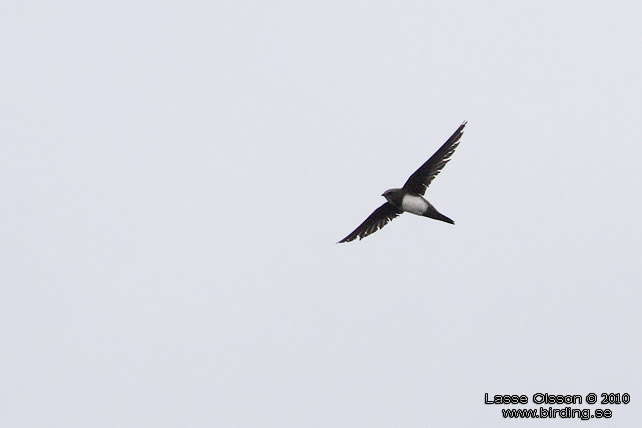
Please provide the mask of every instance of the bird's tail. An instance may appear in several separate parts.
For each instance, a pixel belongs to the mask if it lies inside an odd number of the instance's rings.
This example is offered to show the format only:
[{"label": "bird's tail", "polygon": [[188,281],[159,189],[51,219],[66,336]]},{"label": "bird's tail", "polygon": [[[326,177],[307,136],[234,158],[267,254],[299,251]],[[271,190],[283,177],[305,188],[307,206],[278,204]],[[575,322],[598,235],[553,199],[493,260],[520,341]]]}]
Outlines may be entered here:
[{"label": "bird's tail", "polygon": [[425,216],[433,219],[442,221],[450,224],[454,224],[454,221],[448,217],[440,213],[435,209],[431,206],[424,215]]}]

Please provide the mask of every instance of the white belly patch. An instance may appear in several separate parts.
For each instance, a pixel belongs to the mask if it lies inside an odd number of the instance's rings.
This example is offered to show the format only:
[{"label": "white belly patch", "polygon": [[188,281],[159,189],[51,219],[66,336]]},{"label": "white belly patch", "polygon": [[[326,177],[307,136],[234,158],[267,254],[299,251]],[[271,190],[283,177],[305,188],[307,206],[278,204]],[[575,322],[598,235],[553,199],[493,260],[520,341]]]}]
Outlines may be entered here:
[{"label": "white belly patch", "polygon": [[426,211],[428,207],[428,203],[422,198],[417,196],[405,195],[402,200],[401,208],[405,211],[418,215],[422,215]]}]

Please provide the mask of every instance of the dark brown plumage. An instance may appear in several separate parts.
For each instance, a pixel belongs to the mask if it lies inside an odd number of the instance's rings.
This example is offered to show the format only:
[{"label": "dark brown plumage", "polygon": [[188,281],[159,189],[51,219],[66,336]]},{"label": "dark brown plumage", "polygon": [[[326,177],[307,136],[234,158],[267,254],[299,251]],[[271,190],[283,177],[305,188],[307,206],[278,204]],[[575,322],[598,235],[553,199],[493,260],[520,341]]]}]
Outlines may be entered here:
[{"label": "dark brown plumage", "polygon": [[424,195],[427,188],[438,174],[448,162],[458,145],[461,137],[463,134],[463,130],[467,123],[465,120],[460,126],[444,144],[421,166],[410,176],[402,188],[411,193],[420,195]]},{"label": "dark brown plumage", "polygon": [[397,216],[407,211],[416,214],[454,224],[452,220],[440,213],[427,201],[422,197],[430,184],[448,162],[458,145],[467,122],[464,121],[446,142],[422,165],[411,175],[401,189],[390,189],[382,194],[388,200],[373,212],[369,217],[352,232],[338,243],[348,242],[358,238],[362,239],[380,229]]},{"label": "dark brown plumage", "polygon": [[352,241],[357,238],[361,239],[384,227],[387,223],[399,215],[403,213],[403,211],[386,202],[385,203],[378,208],[360,225],[351,233],[339,242],[340,243]]}]

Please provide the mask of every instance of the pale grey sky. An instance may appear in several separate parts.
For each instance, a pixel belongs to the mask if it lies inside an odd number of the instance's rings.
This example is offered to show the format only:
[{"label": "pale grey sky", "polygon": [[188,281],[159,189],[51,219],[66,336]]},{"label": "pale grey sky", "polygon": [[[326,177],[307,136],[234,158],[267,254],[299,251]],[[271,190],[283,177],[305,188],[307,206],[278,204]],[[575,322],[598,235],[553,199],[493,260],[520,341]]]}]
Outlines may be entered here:
[{"label": "pale grey sky", "polygon": [[[575,405],[613,410],[608,426],[637,427],[642,406],[641,227],[642,4],[638,1],[360,2],[356,1],[74,2],[7,2],[0,13],[2,50],[0,131],[2,144],[0,290],[0,427],[450,427],[541,426],[545,421],[503,421],[501,409],[521,407],[484,405],[484,394],[631,394],[630,405]],[[363,241],[335,245],[381,204],[383,190],[398,186],[441,145],[464,119],[470,122],[453,158],[425,195],[455,226],[406,214]],[[583,420],[555,420],[555,425],[584,426]]]}]

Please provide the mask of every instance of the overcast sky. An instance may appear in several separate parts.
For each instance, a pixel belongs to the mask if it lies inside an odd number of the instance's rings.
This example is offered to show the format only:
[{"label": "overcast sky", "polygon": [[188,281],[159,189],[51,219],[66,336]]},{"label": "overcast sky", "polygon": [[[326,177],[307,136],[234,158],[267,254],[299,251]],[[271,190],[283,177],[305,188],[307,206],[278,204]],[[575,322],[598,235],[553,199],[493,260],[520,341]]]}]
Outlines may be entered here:
[{"label": "overcast sky", "polygon": [[[13,428],[216,427],[540,427],[545,421],[503,421],[500,409],[540,407],[530,403],[533,394],[630,393],[630,405],[580,405],[573,408],[611,408],[609,426],[639,427],[642,404],[642,190],[642,2],[396,1],[8,2],[0,15],[1,76],[0,244],[0,426]],[[365,240],[335,245],[383,202],[382,191],[398,186],[446,140],[464,119],[469,123],[452,159],[425,195],[454,225],[405,214]],[[527,394],[528,406],[484,405],[484,394]],[[556,419],[560,426],[584,426],[585,421]]]}]

